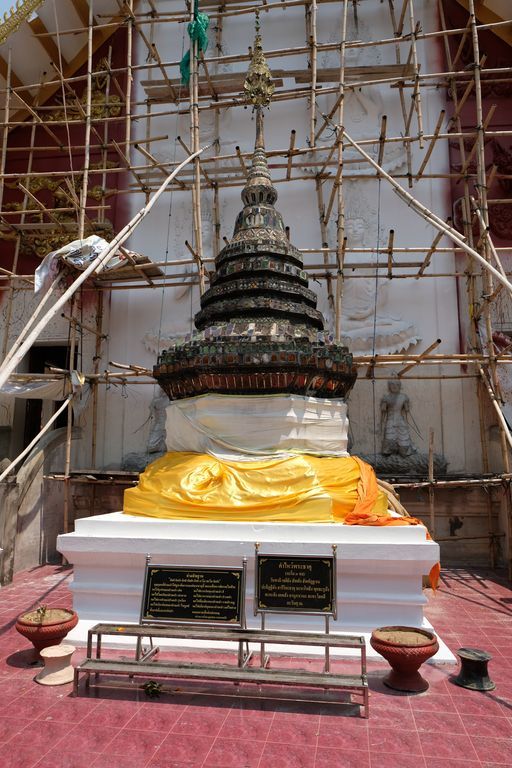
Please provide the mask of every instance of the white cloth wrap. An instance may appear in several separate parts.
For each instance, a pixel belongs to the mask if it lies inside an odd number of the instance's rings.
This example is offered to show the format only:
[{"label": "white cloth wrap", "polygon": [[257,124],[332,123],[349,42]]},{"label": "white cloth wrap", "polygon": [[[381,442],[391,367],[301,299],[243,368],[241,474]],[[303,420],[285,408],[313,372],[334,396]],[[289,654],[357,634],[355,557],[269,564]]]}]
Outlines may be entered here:
[{"label": "white cloth wrap", "polygon": [[294,395],[245,396],[208,394],[171,402],[166,410],[167,450],[206,453],[225,459],[240,460],[250,460],[279,457],[297,453],[303,453],[321,456],[347,456],[347,433],[348,429],[347,406],[341,399],[324,399]]}]

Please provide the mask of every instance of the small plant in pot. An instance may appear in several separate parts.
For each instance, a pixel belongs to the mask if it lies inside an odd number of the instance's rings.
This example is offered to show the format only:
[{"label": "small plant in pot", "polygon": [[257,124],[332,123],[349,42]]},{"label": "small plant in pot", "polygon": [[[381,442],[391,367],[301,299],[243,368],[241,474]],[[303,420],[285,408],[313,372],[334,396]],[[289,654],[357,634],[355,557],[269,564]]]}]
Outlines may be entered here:
[{"label": "small plant in pot", "polygon": [[35,660],[41,660],[40,652],[43,648],[59,644],[69,632],[78,622],[78,616],[74,610],[60,607],[52,607],[42,604],[38,608],[25,612],[18,617],[15,627],[19,633],[32,642],[35,650]]}]

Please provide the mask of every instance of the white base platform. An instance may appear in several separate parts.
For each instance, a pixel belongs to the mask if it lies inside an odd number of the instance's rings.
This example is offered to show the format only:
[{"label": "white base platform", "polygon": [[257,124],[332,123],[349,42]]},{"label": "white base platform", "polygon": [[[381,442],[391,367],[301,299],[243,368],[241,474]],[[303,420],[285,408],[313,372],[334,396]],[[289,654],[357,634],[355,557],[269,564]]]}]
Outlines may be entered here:
[{"label": "white base platform", "polygon": [[[161,520],[130,516],[118,512],[76,520],[74,533],[58,536],[57,548],[74,567],[73,595],[74,607],[80,618],[79,625],[67,636],[70,643],[85,644],[89,627],[100,621],[138,623],[142,592],[146,554],[151,554],[153,563],[232,566],[240,565],[244,556],[248,559],[246,602],[247,626],[259,628],[261,619],[253,615],[254,543],[260,542],[260,552],[294,554],[331,554],[333,544],[337,545],[338,569],[338,620],[330,622],[332,632],[370,635],[374,628],[385,625],[401,625],[432,628],[422,615],[426,599],[422,589],[422,579],[439,558],[439,546],[427,540],[422,526],[384,527],[348,526],[330,524],[253,523]],[[268,628],[323,631],[324,623],[321,617],[272,615],[267,617]],[[433,661],[455,663],[455,658],[443,642]],[[305,653],[303,648],[277,646],[274,650],[281,653]],[[201,642],[189,641],[188,647],[201,647]]]}]

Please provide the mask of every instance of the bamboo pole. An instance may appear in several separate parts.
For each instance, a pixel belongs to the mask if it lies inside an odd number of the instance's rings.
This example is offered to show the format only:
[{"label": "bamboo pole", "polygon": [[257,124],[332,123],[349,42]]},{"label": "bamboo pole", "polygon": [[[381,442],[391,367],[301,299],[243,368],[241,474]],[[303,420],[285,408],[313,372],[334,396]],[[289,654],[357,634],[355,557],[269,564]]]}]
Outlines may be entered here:
[{"label": "bamboo pole", "polygon": [[[404,93],[404,80],[398,80],[399,98],[404,126],[403,145],[406,154],[407,170],[407,175],[409,186],[412,186],[412,166],[411,145],[409,133],[407,129],[407,112]],[[394,6],[394,0],[388,0],[388,5],[393,31],[397,40],[400,36],[399,31],[399,25],[397,24]],[[401,64],[401,52],[399,44],[395,43],[395,60],[397,64]],[[402,13],[405,13],[406,4],[406,0],[403,0]]]},{"label": "bamboo pole", "polygon": [[397,376],[401,377],[410,370],[424,360],[426,356],[440,345],[442,340],[438,338],[428,347],[423,352],[418,355],[416,360],[403,368],[398,372]]},{"label": "bamboo pole", "polygon": [[429,160],[436,143],[441,127],[443,121],[445,116],[445,110],[443,109],[440,113],[437,123],[435,127],[433,137],[431,140],[428,148],[418,172],[415,177],[416,182],[420,179],[424,171]]},{"label": "bamboo pole", "polygon": [[[198,54],[198,44],[197,40],[190,39],[190,78],[189,82],[190,116],[190,141],[192,154],[196,152],[199,148],[199,111],[198,64],[197,60]],[[201,201],[201,163],[197,156],[193,164],[193,176],[192,197],[194,232],[194,248],[197,255],[198,272],[201,282],[203,278],[201,274],[201,267],[203,256]],[[194,20],[193,3],[190,8],[191,12],[190,21]]]},{"label": "bamboo pole", "polygon": [[434,431],[431,427],[429,430],[429,443],[428,466],[428,474],[429,486],[428,490],[429,498],[430,533],[433,539],[435,539],[436,526],[435,515],[435,502],[433,489],[434,477]]},{"label": "bamboo pole", "polygon": [[133,81],[132,55],[133,47],[133,0],[123,0],[128,9],[129,15],[127,22],[127,49],[126,72],[125,112],[125,154],[129,157],[132,119],[131,114],[131,96]]},{"label": "bamboo pole", "polygon": [[[346,244],[345,231],[345,216],[342,173],[343,167],[343,146],[344,124],[345,68],[347,25],[348,0],[343,0],[343,8],[341,26],[340,62],[339,71],[339,88],[338,93],[339,105],[338,109],[337,162],[338,167],[337,178],[333,186],[333,191],[337,187],[337,215],[336,230],[337,234],[336,247],[336,258],[338,267],[336,279],[335,326],[335,339],[339,343],[341,339],[341,309],[344,274],[344,261]],[[326,215],[326,223],[328,222],[330,214],[329,209]]]},{"label": "bamboo pole", "polygon": [[423,149],[423,123],[421,98],[418,59],[416,41],[416,35],[418,31],[414,18],[414,13],[413,0],[409,0],[408,6],[409,14],[412,61],[415,73],[414,78],[414,82],[413,103],[417,114],[419,143],[420,149]]},{"label": "bamboo pole", "polygon": [[5,171],[9,128],[8,130],[9,123],[11,92],[12,50],[9,46],[8,53],[6,80],[7,91],[4,106],[4,126],[2,138],[2,143],[0,161],[0,210],[3,204],[4,184],[4,180],[3,175]]},{"label": "bamboo pole", "polygon": [[[80,199],[78,239],[82,240],[85,235],[85,222],[88,192],[90,160],[91,109],[92,103],[92,69],[94,10],[94,5],[93,0],[89,1],[89,15],[87,53],[87,77],[86,98],[85,121],[85,135],[84,142],[85,146],[81,195]],[[65,500],[65,511],[66,509],[66,493]],[[64,520],[66,526],[66,516]]]},{"label": "bamboo pole", "polygon": [[325,210],[323,198],[322,181],[316,176],[315,181],[319,218],[324,264],[326,268],[325,278],[327,283],[328,303],[334,319],[335,315],[335,305],[333,291],[333,280],[329,270],[328,260],[330,250],[328,246],[328,232],[325,219]]},{"label": "bamboo pole", "polygon": [[[96,315],[96,330],[95,351],[93,360],[94,374],[98,376],[101,357],[102,342],[104,338],[103,332],[103,291],[96,291],[97,306]],[[91,467],[95,468],[96,464],[97,444],[98,410],[98,385],[96,380],[92,385],[92,423],[91,446]]]},{"label": "bamboo pole", "polygon": [[[64,477],[65,484],[64,489],[63,512],[63,533],[69,533],[70,485],[71,449],[72,436],[73,408],[71,398],[68,402],[67,415],[65,452]],[[72,372],[74,369],[74,363],[76,347],[76,333],[77,327],[74,321],[74,317],[76,305],[76,296],[74,295],[71,300],[70,305],[70,314],[72,322],[70,322],[70,341],[69,380],[71,381]]]},{"label": "bamboo pole", "polygon": [[310,13],[310,39],[309,39],[311,50],[310,56],[311,68],[311,94],[310,117],[310,145],[315,146],[316,116],[316,100],[317,78],[317,0],[311,0],[309,5]]}]

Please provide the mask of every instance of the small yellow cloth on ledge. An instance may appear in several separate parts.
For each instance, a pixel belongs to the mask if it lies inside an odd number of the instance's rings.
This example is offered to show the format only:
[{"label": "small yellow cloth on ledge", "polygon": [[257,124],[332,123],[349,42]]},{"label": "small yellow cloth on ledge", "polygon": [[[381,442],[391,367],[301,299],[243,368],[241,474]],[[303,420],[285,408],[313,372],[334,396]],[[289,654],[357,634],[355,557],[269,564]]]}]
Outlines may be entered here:
[{"label": "small yellow cloth on ledge", "polygon": [[165,519],[177,519],[250,522],[343,523],[347,515],[374,515],[387,518],[387,497],[378,489],[374,469],[357,457],[320,458],[310,455],[300,455],[277,459],[241,462],[221,460],[210,455],[186,452],[171,452],[150,464],[141,475],[137,486],[126,490],[124,498],[124,512],[128,514]]}]

